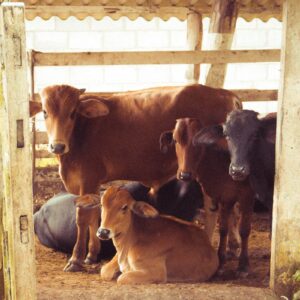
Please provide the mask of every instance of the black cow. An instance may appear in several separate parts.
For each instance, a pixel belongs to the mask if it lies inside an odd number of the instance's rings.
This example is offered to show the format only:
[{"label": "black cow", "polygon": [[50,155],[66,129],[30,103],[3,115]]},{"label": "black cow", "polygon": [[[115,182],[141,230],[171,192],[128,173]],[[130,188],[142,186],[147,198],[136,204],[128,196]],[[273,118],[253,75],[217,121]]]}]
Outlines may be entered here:
[{"label": "black cow", "polygon": [[258,199],[272,212],[275,168],[275,148],[276,126],[276,113],[271,113],[261,119],[256,111],[249,110],[235,110],[228,114],[226,121],[223,125],[218,125],[204,128],[195,135],[194,140],[194,144],[202,144],[200,143],[211,144],[218,143],[219,146],[224,144],[218,142],[221,138],[226,137],[228,149],[231,157],[231,163],[229,167],[229,173],[234,180],[239,181],[244,180],[249,176],[251,186],[255,192]]},{"label": "black cow", "polygon": [[[67,193],[61,193],[48,200],[34,216],[34,226],[35,232],[42,244],[48,247],[64,252],[71,253],[76,241],[77,234],[76,219],[76,200],[78,196]],[[149,189],[141,184],[136,182],[125,184],[124,188],[128,190],[137,201],[145,201],[152,204],[158,209],[160,213],[169,214],[188,221],[192,220],[196,214],[198,208],[203,207],[203,201],[201,189],[197,182],[186,183],[174,179],[169,182],[160,188],[155,199],[148,196]],[[114,255],[115,251],[111,241],[102,242],[99,258],[108,258]]]}]

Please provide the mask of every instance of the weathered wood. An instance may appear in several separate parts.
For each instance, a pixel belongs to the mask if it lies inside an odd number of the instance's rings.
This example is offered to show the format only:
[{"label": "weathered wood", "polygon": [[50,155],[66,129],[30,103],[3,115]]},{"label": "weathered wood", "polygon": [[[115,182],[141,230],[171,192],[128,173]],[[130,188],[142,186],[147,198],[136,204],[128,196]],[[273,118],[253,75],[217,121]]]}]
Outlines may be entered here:
[{"label": "weathered wood", "polygon": [[272,49],[270,50],[234,50],[212,51],[155,51],[133,52],[92,52],[70,53],[61,52],[53,53],[49,53],[35,52],[34,55],[35,66],[50,66],[103,65],[111,65],[152,64],[205,64],[212,63],[216,64],[229,63],[276,62],[280,61],[280,49]]},{"label": "weathered wood", "polygon": [[[202,44],[203,29],[202,22],[202,15],[196,12],[192,11],[188,13],[187,20],[187,37],[188,49],[191,50],[201,50]],[[200,64],[195,64],[193,65],[189,65],[187,69],[186,76],[189,83],[197,83],[199,82],[200,72]]]},{"label": "weathered wood", "polygon": [[291,299],[296,285],[296,280],[293,275],[300,267],[300,203],[299,199],[300,189],[299,181],[300,159],[300,121],[299,117],[300,109],[300,103],[299,99],[300,91],[300,55],[299,46],[297,40],[300,30],[300,13],[298,0],[286,0],[283,12],[283,43],[281,61],[281,83],[279,93],[279,103],[277,125],[276,162],[276,169],[274,199],[273,212],[273,223],[271,257],[271,278],[270,283],[272,287],[279,296],[283,295]]},{"label": "weathered wood", "polygon": [[2,219],[3,225],[3,260],[5,284],[5,300],[15,299],[20,300],[36,299],[36,290],[33,221],[32,183],[31,178],[32,166],[30,148],[28,92],[27,77],[27,62],[25,38],[24,5],[19,3],[2,3],[0,11],[0,22],[2,53],[2,73],[3,97],[0,102],[1,118],[1,136],[3,160],[3,167],[0,171],[4,186],[3,209]]},{"label": "weathered wood", "polygon": [[[208,41],[208,50],[224,50],[231,49],[236,23],[238,12],[238,4],[236,0],[214,0],[213,11],[210,23]],[[227,64],[211,64],[208,70],[206,78],[206,84],[210,86],[217,87],[223,87],[225,79],[227,67]]]}]

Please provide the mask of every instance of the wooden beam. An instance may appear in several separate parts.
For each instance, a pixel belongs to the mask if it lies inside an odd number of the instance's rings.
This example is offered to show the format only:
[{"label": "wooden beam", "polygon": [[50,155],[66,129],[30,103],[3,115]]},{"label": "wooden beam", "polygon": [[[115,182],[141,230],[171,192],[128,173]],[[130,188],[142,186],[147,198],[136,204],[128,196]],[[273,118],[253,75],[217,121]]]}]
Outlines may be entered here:
[{"label": "wooden beam", "polygon": [[3,263],[5,286],[5,300],[15,299],[20,300],[36,299],[35,256],[33,225],[32,183],[31,178],[32,166],[30,148],[28,92],[27,76],[27,63],[25,35],[24,4],[4,2],[0,8],[0,32],[2,49],[2,65],[1,69],[2,75],[3,96],[0,100],[1,121],[1,136],[3,169],[0,169],[4,192],[3,203],[3,213],[0,217],[3,223],[2,239],[3,243]]},{"label": "wooden beam", "polygon": [[[209,38],[208,44],[209,46],[209,50],[224,50],[231,49],[238,13],[238,4],[236,0],[214,0],[212,18],[211,16],[208,39]],[[227,68],[227,64],[211,64],[208,70],[206,78],[206,85],[214,87],[223,87],[225,79]]]},{"label": "wooden beam", "polygon": [[[201,50],[202,44],[203,29],[202,22],[202,15],[199,13],[192,11],[190,11],[187,17],[187,37],[188,49],[191,50]],[[193,65],[189,65],[186,72],[186,76],[189,83],[197,83],[199,82],[200,72],[200,64],[195,64]]]},{"label": "wooden beam", "polygon": [[95,65],[110,65],[153,64],[206,64],[214,62],[214,64],[231,63],[277,62],[280,61],[280,50],[276,49],[270,50],[235,50],[213,51],[156,51],[134,52],[98,52],[64,53],[50,53],[34,52],[34,58],[35,66],[62,66]]},{"label": "wooden beam", "polygon": [[299,116],[300,112],[300,103],[299,99],[300,91],[300,56],[299,45],[297,41],[300,30],[300,13],[298,0],[286,0],[284,3],[283,16],[283,40],[281,62],[281,83],[279,93],[279,103],[277,125],[275,189],[274,194],[272,239],[271,254],[271,274],[270,282],[271,286],[279,296],[285,296],[289,299],[297,299],[292,296],[297,286],[297,284],[299,289],[299,275],[297,281],[293,276],[297,270],[300,271],[300,203],[299,199],[300,189],[299,180],[300,158],[300,120]]}]

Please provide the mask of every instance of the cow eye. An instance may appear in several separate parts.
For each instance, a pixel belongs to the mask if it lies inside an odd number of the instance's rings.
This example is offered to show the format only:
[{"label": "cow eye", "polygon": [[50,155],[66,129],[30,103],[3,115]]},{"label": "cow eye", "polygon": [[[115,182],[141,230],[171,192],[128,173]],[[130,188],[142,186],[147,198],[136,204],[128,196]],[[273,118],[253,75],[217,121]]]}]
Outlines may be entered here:
[{"label": "cow eye", "polygon": [[123,212],[127,211],[128,206],[127,205],[126,203],[125,205],[123,205],[121,209]]},{"label": "cow eye", "polygon": [[44,109],[43,112],[44,119],[47,119],[48,115],[46,111]]},{"label": "cow eye", "polygon": [[70,117],[72,119],[74,119],[76,114],[76,109],[74,109],[71,114]]}]

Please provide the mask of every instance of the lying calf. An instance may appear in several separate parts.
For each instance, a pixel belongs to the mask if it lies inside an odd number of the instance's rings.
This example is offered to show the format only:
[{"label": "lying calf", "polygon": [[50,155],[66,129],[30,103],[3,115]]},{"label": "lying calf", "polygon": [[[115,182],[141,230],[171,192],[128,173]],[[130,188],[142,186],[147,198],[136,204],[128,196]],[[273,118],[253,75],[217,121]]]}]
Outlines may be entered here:
[{"label": "lying calf", "polygon": [[150,283],[177,281],[185,282],[192,281],[204,281],[209,279],[216,271],[218,267],[218,258],[216,252],[210,244],[206,233],[194,224],[180,220],[174,217],[163,215],[159,215],[157,210],[150,205],[142,201],[138,202],[133,199],[129,192],[123,189],[111,187],[104,194],[101,201],[102,206],[101,219],[101,225],[97,233],[98,237],[104,240],[112,238],[114,244],[117,250],[115,257],[101,269],[101,276],[103,280],[111,280],[115,278],[120,270],[122,274],[117,279],[117,283],[127,284]]}]

